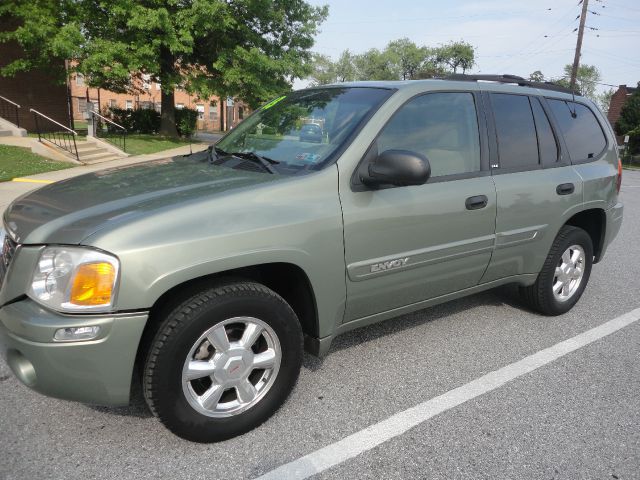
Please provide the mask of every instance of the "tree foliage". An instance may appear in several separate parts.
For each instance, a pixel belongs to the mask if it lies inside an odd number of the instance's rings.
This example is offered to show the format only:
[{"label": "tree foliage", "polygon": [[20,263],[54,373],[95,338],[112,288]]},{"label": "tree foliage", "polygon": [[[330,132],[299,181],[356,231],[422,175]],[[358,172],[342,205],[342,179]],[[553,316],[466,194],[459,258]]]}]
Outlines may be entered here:
[{"label": "tree foliage", "polygon": [[638,87],[632,95],[628,98],[621,111],[620,116],[615,125],[615,130],[618,135],[630,135],[630,140],[629,147],[632,153],[636,153],[640,152],[640,81]]},{"label": "tree foliage", "polygon": [[[16,19],[20,23],[17,28],[1,34],[0,41],[16,40],[26,54],[7,65],[0,73],[7,76],[38,66],[47,66],[52,57],[73,60],[72,69],[84,74],[89,86],[124,92],[136,87],[135,77],[145,74],[162,84],[162,134],[176,134],[173,91],[178,86],[198,95],[238,96],[252,106],[291,88],[292,79],[306,77],[310,71],[311,49],[318,25],[327,17],[328,7],[315,7],[302,0],[151,0],[14,0],[0,5],[0,14]],[[56,72],[63,77],[65,72]]]},{"label": "tree foliage", "polygon": [[[581,95],[590,98],[602,108],[603,104],[607,99],[597,92],[597,85],[601,78],[601,74],[598,68],[594,65],[581,64],[578,69],[576,79],[576,90]],[[529,80],[534,81],[549,81],[567,88],[570,88],[570,80],[572,68],[571,63],[564,66],[564,76],[557,78],[546,78],[540,70],[535,71],[529,75]]]},{"label": "tree foliage", "polygon": [[463,42],[452,42],[436,47],[419,46],[407,38],[392,41],[382,50],[373,48],[366,51],[361,54],[355,55],[348,50],[343,51],[338,60],[334,61],[324,55],[314,55],[314,69],[311,79],[314,85],[359,80],[403,80],[441,76],[449,73],[464,72],[473,66],[475,53],[473,45]]},{"label": "tree foliage", "polygon": [[[578,68],[576,79],[576,88],[581,95],[595,100],[597,84],[601,79],[601,75],[599,69],[593,65],[581,64]],[[572,68],[572,64],[567,64],[564,68],[565,76],[561,79],[559,79],[559,83],[563,84],[569,87]]]}]

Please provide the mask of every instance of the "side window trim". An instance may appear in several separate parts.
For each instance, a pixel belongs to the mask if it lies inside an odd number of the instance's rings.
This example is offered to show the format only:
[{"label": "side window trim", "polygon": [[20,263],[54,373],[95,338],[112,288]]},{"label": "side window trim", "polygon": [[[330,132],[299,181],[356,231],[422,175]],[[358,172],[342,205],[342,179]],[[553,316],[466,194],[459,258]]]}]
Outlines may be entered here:
[{"label": "side window trim", "polygon": [[[490,96],[492,93],[499,94],[519,96],[525,96],[528,100],[533,122],[535,128],[535,117],[531,108],[531,102],[530,95],[523,93],[517,93],[493,91],[483,91],[483,98],[490,128],[490,137],[493,147],[491,157],[491,174],[494,175],[516,173],[528,171],[542,170],[543,168],[540,159],[539,146],[538,149],[538,164],[519,167],[501,167],[498,149],[498,139],[495,118]],[[536,143],[538,146],[538,137],[536,132]]]},{"label": "side window trim", "polygon": [[[538,138],[539,160],[542,168],[552,168],[569,165],[568,163],[563,163],[563,152],[558,133],[554,125],[549,111],[547,111],[545,104],[543,101],[543,97],[533,96],[529,96],[529,100],[532,108],[536,130],[536,134]],[[547,163],[545,164],[541,156],[541,149],[539,127],[535,112],[533,106],[533,102],[538,102],[549,125],[556,145],[556,161],[552,163]]]},{"label": "side window trim", "polygon": [[[409,98],[398,107],[387,120],[377,133],[375,137],[366,150],[351,176],[351,190],[355,192],[370,190],[360,181],[360,175],[361,169],[371,161],[373,156],[374,146],[377,151],[377,141],[381,134],[399,111],[406,105],[417,98],[427,95],[442,93],[466,93],[472,95],[476,112],[476,116],[478,128],[480,151],[480,170],[476,172],[469,172],[430,178],[426,184],[437,183],[486,176],[491,174],[489,162],[488,124],[486,117],[483,99],[481,97],[481,92],[472,90],[431,90],[429,91],[421,92]],[[392,188],[397,188],[391,185],[379,187],[379,189]]]},{"label": "side window trim", "polygon": [[548,105],[546,97],[542,96],[536,96],[541,105],[549,121],[559,149],[559,158],[555,165],[544,166],[544,168],[552,168],[571,165],[571,161],[568,152],[564,137],[561,132],[558,124],[553,114],[549,105]]},{"label": "side window trim", "polygon": [[[598,116],[588,104],[578,100],[572,100],[564,98],[554,97],[544,97],[545,100],[554,100],[574,103],[585,107],[592,115],[595,119],[597,124],[601,130],[605,140],[605,145],[601,152],[600,152],[592,158],[582,159],[573,159],[570,154],[568,148],[566,148],[566,154],[569,163],[573,165],[588,163],[590,163],[598,160],[605,156],[610,146],[610,142],[609,137]],[[558,129],[563,140],[563,144],[566,146],[564,136],[559,128]],[[550,107],[549,110],[552,118],[556,121],[556,120]]]}]

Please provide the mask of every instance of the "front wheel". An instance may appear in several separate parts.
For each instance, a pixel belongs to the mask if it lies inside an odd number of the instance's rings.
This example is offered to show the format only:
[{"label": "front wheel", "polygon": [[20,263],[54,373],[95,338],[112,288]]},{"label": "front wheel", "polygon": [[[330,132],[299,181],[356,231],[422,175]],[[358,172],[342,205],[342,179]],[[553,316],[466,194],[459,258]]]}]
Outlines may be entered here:
[{"label": "front wheel", "polygon": [[521,296],[525,303],[534,310],[546,315],[559,315],[567,312],[577,303],[587,285],[590,275],[593,262],[593,247],[590,235],[580,228],[565,225],[561,229],[553,243],[549,253],[534,285],[520,288]]},{"label": "front wheel", "polygon": [[144,367],[144,389],[146,401],[154,414],[174,433],[185,439],[201,442],[212,442],[227,439],[249,431],[268,419],[286,399],[296,383],[302,360],[302,334],[299,321],[290,306],[277,294],[263,285],[251,282],[232,282],[195,294],[166,316],[153,341]]}]

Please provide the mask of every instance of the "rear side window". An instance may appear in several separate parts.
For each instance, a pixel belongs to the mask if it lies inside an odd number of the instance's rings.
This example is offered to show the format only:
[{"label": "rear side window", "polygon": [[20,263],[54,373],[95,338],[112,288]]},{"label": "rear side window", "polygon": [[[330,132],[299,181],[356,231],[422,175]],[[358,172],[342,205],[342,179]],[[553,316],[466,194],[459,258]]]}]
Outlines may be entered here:
[{"label": "rear side window", "polygon": [[538,140],[539,153],[541,162],[544,165],[553,165],[559,160],[558,151],[558,146],[551,126],[548,118],[538,98],[530,98],[532,108],[534,115]]},{"label": "rear side window", "polygon": [[407,150],[423,154],[428,158],[431,166],[431,177],[438,177],[480,171],[480,153],[479,132],[476,109],[473,94],[464,92],[423,94],[411,100],[401,107],[383,129],[377,139],[378,153],[391,149]]},{"label": "rear side window", "polygon": [[494,115],[498,145],[498,152],[501,169],[521,169],[529,167],[535,167],[539,165],[538,148],[534,120],[528,96],[504,94],[490,94]]},{"label": "rear side window", "polygon": [[[584,161],[595,158],[606,148],[606,139],[603,131],[598,121],[592,111],[584,105],[568,101],[553,99],[546,99],[564,137],[571,160],[575,162]],[[575,111],[575,118],[571,115]]]}]

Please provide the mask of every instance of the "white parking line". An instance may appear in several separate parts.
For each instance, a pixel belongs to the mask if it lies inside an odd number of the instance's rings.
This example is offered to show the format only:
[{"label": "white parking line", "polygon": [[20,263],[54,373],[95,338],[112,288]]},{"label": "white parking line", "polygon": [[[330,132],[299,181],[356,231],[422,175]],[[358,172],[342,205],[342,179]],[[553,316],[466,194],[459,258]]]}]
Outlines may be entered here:
[{"label": "white parking line", "polygon": [[387,419],[372,425],[345,438],[273,470],[261,476],[256,480],[283,480],[304,479],[324,471],[371,449],[399,435],[437,415],[502,386],[511,381],[533,371],[615,332],[637,321],[640,317],[640,307],[592,329],[575,336],[476,379],[468,383],[392,416]]}]

